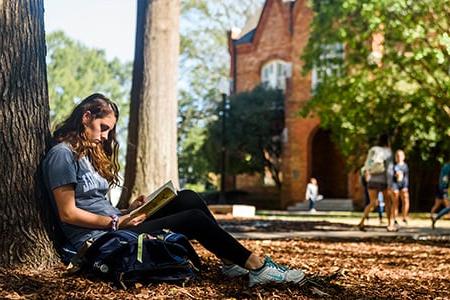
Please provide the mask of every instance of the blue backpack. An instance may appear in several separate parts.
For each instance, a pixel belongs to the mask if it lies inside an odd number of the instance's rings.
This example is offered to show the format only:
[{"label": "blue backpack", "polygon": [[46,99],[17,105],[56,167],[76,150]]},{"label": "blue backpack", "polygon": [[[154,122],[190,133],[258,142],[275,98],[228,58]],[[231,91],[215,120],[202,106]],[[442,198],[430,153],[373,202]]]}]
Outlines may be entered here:
[{"label": "blue backpack", "polygon": [[138,234],[132,231],[126,230],[119,230],[106,233],[93,242],[85,251],[82,256],[77,258],[81,260],[81,270],[93,274],[97,277],[111,281],[118,286],[125,289],[136,282],[144,282],[144,283],[156,281],[184,282],[192,279],[196,277],[196,273],[201,267],[200,259],[189,241],[184,235],[164,230],[150,234]]}]

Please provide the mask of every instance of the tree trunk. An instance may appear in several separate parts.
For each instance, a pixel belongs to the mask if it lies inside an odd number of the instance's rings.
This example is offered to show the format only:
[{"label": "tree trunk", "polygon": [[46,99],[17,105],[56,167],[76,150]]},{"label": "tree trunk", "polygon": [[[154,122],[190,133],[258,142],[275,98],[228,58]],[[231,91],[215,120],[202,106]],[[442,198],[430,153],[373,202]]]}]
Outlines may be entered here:
[{"label": "tree trunk", "polygon": [[178,70],[179,42],[179,17],[180,5],[179,0],[144,0],[138,2],[136,38],[130,113],[124,189],[119,202],[119,207],[127,207],[129,201],[141,194],[148,194],[170,178],[178,187],[177,139],[177,101],[176,97]]},{"label": "tree trunk", "polygon": [[46,139],[49,135],[49,109],[46,77],[44,17],[43,0],[18,1],[14,0],[2,0],[0,4],[0,141],[1,162],[0,167],[0,209],[1,213],[0,230],[0,266],[15,266],[42,267],[53,263],[56,257],[44,225],[45,215],[38,212],[48,211],[41,189],[38,167],[45,150]]}]

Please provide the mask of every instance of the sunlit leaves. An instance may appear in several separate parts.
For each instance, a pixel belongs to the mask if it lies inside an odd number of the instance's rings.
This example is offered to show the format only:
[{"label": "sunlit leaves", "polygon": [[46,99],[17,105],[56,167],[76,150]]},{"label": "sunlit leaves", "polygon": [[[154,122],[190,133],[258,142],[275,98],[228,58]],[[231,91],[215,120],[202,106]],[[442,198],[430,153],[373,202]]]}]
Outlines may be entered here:
[{"label": "sunlit leaves", "polygon": [[[389,133],[392,137],[393,147],[401,147],[419,154],[422,159],[427,159],[432,155],[439,159],[449,158],[450,148],[447,134],[450,122],[450,115],[445,111],[450,102],[449,52],[450,46],[448,15],[450,8],[450,0],[425,0],[421,1],[399,0],[372,0],[356,1],[352,0],[320,1],[312,1],[316,14],[312,27],[311,37],[303,57],[306,61],[305,74],[317,62],[320,55],[320,46],[337,40],[346,44],[345,51],[344,73],[338,77],[330,78],[321,85],[303,112],[303,117],[314,111],[322,120],[322,126],[332,129],[336,141],[344,153],[355,158],[361,151],[361,146],[366,147],[371,139],[381,133]],[[384,37],[378,44],[380,55],[379,61],[370,59],[373,55],[373,37],[380,33]]]},{"label": "sunlit leaves", "polygon": [[[234,27],[242,27],[249,16],[262,4],[264,0],[249,0],[243,1],[237,0],[219,1],[183,0],[180,23],[181,49],[180,62],[179,111],[178,128],[179,144],[178,151],[180,178],[189,183],[206,183],[208,173],[216,167],[205,160],[205,156],[200,150],[204,142],[206,126],[211,122],[217,119],[215,108],[221,97],[218,87],[220,81],[229,77],[229,64],[230,60],[227,45],[227,31]],[[197,134],[199,138],[194,138]]]},{"label": "sunlit leaves", "polygon": [[65,35],[62,31],[57,31],[47,35],[47,44],[48,48],[47,63],[50,103],[52,118],[52,123],[57,123],[64,119],[68,115],[75,104],[85,97],[95,92],[100,92],[105,94],[116,102],[121,105],[121,111],[126,114],[128,103],[128,97],[131,78],[131,65],[126,63],[121,63],[118,59],[108,60],[103,50],[89,48]]}]

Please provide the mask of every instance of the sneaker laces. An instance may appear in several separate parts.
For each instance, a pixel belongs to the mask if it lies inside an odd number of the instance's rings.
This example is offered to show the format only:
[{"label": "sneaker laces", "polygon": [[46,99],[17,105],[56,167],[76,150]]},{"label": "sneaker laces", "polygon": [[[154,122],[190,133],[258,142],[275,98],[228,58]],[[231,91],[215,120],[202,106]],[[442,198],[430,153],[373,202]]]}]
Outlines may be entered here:
[{"label": "sneaker laces", "polygon": [[289,269],[286,266],[280,265],[272,261],[272,259],[268,257],[266,257],[266,261],[269,266],[281,271],[284,272]]}]

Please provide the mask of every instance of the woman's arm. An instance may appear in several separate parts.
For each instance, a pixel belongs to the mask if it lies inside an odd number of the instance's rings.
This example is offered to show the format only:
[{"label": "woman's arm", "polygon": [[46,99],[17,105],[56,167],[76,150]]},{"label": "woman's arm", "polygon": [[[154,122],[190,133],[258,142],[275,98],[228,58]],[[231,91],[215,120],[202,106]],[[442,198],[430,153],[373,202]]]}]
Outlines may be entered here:
[{"label": "woman's arm", "polygon": [[[95,214],[79,208],[75,204],[75,191],[73,185],[69,184],[58,187],[53,190],[54,197],[57,207],[59,216],[62,222],[82,227],[97,229],[110,229],[112,226],[112,217]],[[129,215],[124,215],[119,217],[119,227],[130,227],[135,226],[145,220],[145,215],[136,217],[131,220]]]}]

